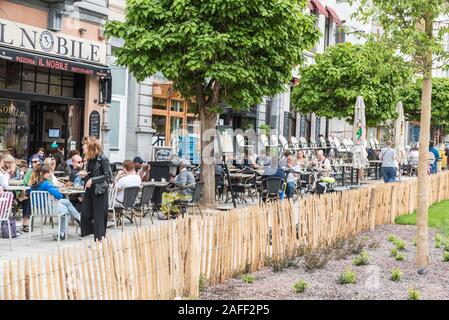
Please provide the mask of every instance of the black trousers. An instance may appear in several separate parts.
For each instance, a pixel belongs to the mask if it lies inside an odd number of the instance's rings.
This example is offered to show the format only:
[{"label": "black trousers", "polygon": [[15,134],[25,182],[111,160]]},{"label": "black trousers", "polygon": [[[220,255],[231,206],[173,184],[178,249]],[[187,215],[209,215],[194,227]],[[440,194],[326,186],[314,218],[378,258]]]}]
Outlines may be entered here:
[{"label": "black trousers", "polygon": [[101,240],[104,236],[105,238],[107,222],[108,204],[108,193],[101,195],[95,195],[94,192],[93,187],[86,189],[83,201],[81,211],[81,237],[87,236],[93,233],[95,240]]}]

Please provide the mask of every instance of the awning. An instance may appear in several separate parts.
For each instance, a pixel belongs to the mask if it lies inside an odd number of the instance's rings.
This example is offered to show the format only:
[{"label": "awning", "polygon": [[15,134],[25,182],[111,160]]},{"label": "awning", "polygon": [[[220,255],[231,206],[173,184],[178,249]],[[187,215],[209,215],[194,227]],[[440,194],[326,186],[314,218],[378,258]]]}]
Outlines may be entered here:
[{"label": "awning", "polygon": [[335,11],[331,7],[327,6],[326,5],[326,10],[328,11],[331,16],[333,21],[336,21],[334,22],[338,25],[341,25],[342,23],[341,19],[339,17]]},{"label": "awning", "polygon": [[325,7],[322,5],[320,1],[316,0],[311,0],[312,5],[317,9],[318,13],[325,16],[326,17],[328,17],[329,14],[328,11],[326,11]]},{"label": "awning", "polygon": [[76,73],[106,77],[110,77],[111,73],[109,68],[96,65],[63,59],[37,54],[30,53],[13,49],[2,47],[0,47],[0,58],[15,62],[22,63],[53,69]]}]

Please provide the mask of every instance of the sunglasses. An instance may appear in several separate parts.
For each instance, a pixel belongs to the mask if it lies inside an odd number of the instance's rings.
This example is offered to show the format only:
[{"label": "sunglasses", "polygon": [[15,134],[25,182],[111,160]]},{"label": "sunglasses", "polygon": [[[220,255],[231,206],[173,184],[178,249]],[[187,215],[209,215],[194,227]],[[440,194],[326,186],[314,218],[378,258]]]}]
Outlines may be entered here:
[{"label": "sunglasses", "polygon": [[33,160],[32,163],[40,163],[40,161],[38,160]]}]

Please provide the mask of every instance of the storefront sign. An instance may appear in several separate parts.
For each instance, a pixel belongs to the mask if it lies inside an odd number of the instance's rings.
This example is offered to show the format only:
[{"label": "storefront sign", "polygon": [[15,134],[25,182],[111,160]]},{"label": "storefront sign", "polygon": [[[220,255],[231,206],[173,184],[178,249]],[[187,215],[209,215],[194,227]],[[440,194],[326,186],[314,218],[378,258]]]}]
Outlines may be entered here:
[{"label": "storefront sign", "polygon": [[76,37],[61,33],[54,32],[32,26],[21,24],[5,19],[0,19],[0,45],[5,45],[17,48],[23,50],[50,54],[69,59],[82,60],[86,62],[95,63],[106,65],[106,44],[101,42],[87,40],[82,38]]},{"label": "storefront sign", "polygon": [[89,136],[95,136],[98,140],[100,137],[100,114],[96,111],[94,111],[90,114],[89,119]]},{"label": "storefront sign", "polygon": [[37,55],[20,51],[13,49],[0,48],[0,58],[20,63],[23,63],[47,68],[60,70],[90,75],[102,76],[106,77],[110,76],[110,69],[106,68],[98,67],[94,65],[74,62],[68,60],[64,60],[60,59],[47,57],[42,55]]},{"label": "storefront sign", "polygon": [[287,138],[289,137],[289,132],[290,126],[289,128],[290,122],[290,117],[291,113],[289,112],[284,112],[284,121],[283,132],[283,136]]}]

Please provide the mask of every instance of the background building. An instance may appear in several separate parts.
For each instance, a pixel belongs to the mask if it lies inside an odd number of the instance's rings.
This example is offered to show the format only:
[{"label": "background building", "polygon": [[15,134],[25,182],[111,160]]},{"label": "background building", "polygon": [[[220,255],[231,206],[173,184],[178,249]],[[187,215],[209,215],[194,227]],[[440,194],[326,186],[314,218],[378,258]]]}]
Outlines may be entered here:
[{"label": "background building", "polygon": [[110,75],[106,60],[106,45],[103,35],[103,25],[106,20],[106,2],[101,0],[81,1],[74,4],[73,1],[12,1],[0,0],[0,149],[10,153],[19,158],[27,158],[39,147],[44,147],[48,155],[55,151],[50,145],[55,142],[66,150],[81,149],[80,143],[83,136],[94,135],[101,139],[101,126],[103,119],[104,95],[100,96],[100,87]]}]

